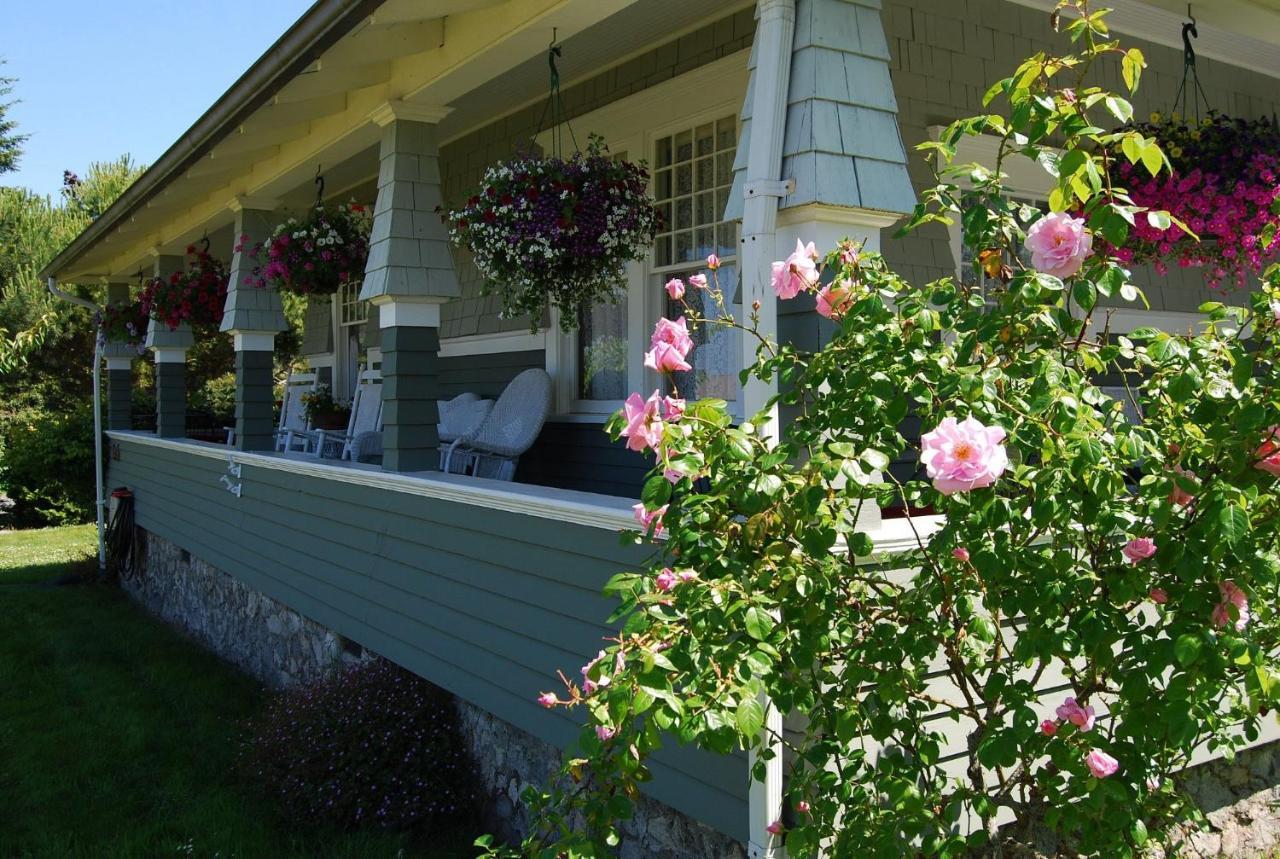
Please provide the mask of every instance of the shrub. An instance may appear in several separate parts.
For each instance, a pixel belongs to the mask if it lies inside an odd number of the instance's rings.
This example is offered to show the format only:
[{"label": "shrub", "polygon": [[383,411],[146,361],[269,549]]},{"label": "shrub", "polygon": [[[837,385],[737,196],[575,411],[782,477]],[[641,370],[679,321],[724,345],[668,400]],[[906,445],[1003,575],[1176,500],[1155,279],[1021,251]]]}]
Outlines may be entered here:
[{"label": "shrub", "polygon": [[0,486],[13,499],[12,524],[21,527],[53,526],[83,522],[93,517],[94,484],[93,413],[90,403],[83,403],[65,412],[52,412],[39,408],[21,409],[6,417],[3,427],[3,448],[0,452]]},{"label": "shrub", "polygon": [[189,400],[189,411],[206,415],[213,421],[230,425],[235,419],[235,374],[231,372],[210,378],[191,392]]},{"label": "shrub", "polygon": [[[1280,264],[1264,273],[1264,288],[1237,307],[1202,304],[1206,328],[1194,337],[1141,328],[1114,336],[1098,297],[1141,298],[1122,262],[1095,240],[1137,220],[1167,225],[1169,215],[1134,204],[1107,180],[1111,145],[1153,175],[1168,169],[1156,143],[1099,127],[1129,119],[1130,102],[1089,84],[1090,67],[1115,62],[1131,92],[1144,64],[1140,51],[1122,49],[1082,0],[1062,0],[1077,56],[1034,56],[988,92],[985,115],[955,122],[925,147],[942,168],[907,226],[958,221],[973,258],[990,277],[986,295],[948,278],[912,285],[848,239],[821,256],[811,243],[773,264],[772,286],[782,303],[804,294],[835,327],[829,343],[810,352],[728,315],[719,285],[694,284],[715,299],[715,319],[685,302],[681,318],[659,320],[645,364],[668,372],[667,396],[632,394],[610,430],[658,460],[635,509],[654,551],[643,568],[615,575],[605,590],[619,600],[617,637],[540,704],[580,708],[585,723],[574,754],[546,792],[527,794],[535,824],[521,855],[608,857],[655,752],[675,740],[725,755],[745,747],[758,753],[752,776],[765,780],[767,762],[789,748],[781,818],[766,823],[772,844],[792,856],[956,856],[995,851],[1001,820],[1043,821],[1069,855],[1134,857],[1158,842],[1172,856],[1178,818],[1195,814],[1173,777],[1201,749],[1229,754],[1260,735],[1280,701],[1280,530]],[[777,382],[793,420],[775,434],[769,409],[736,420],[722,400],[682,401],[673,381],[696,345],[688,329],[708,325],[737,324],[762,345],[742,378]],[[1051,214],[1026,213],[1010,200],[998,167],[1017,152],[1049,171]],[[860,512],[897,505],[938,510],[937,517],[908,516],[902,552],[880,543]],[[993,168],[951,163],[963,137],[999,137]],[[910,413],[928,430],[917,441],[898,431]],[[917,453],[921,468],[904,477],[887,466]],[[1101,386],[1109,376],[1127,386],[1118,396]],[[799,716],[784,735],[780,714]]]},{"label": "shrub", "polygon": [[251,733],[242,750],[241,765],[247,777],[291,818],[352,828],[364,826],[426,831],[444,823],[452,827],[473,808],[470,772],[450,696],[430,683],[384,660],[359,665],[308,687],[282,692],[250,726]]}]

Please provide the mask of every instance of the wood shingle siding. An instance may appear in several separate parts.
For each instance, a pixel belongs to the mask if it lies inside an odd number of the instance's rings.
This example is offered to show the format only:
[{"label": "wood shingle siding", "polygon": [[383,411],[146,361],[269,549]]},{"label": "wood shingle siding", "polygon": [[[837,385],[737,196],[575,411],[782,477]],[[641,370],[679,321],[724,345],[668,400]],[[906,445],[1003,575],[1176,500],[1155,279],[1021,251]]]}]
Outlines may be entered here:
[{"label": "wood shingle siding", "polygon": [[[116,436],[108,485],[129,487],[135,495],[137,524],[336,632],[396,662],[542,740],[563,748],[575,742],[581,722],[576,715],[542,709],[534,700],[541,690],[558,690],[557,669],[571,675],[598,650],[611,629],[603,623],[615,604],[599,594],[609,576],[642,563],[647,550],[622,544],[610,529],[497,510],[345,481],[343,469],[335,468],[332,479],[243,462],[238,499],[219,484],[228,464],[218,448],[173,449]],[[721,757],[672,746],[656,757],[651,794],[732,837],[745,839],[748,776],[745,755]]]}]

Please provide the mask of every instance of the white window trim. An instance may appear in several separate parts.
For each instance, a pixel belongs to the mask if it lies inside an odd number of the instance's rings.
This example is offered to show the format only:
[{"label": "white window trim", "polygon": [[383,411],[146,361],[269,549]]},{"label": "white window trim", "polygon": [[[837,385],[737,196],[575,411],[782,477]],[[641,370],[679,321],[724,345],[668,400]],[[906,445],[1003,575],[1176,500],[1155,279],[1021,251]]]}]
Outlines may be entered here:
[{"label": "white window trim", "polygon": [[[602,134],[613,153],[627,152],[629,159],[651,161],[654,142],[660,137],[716,119],[740,113],[747,87],[746,49],[571,120],[576,135],[592,131]],[[578,365],[576,332],[560,332],[558,313],[553,310],[546,335],[546,369],[555,381],[554,412],[558,420],[601,422],[621,407],[622,401],[576,399]],[[628,365],[628,391],[647,391],[661,386],[660,375],[643,367],[643,345],[647,343],[652,326],[663,310],[661,290],[647,289],[655,269],[651,252],[644,261],[629,264],[627,275]],[[537,142],[546,148],[550,139],[551,130],[539,134]]]}]

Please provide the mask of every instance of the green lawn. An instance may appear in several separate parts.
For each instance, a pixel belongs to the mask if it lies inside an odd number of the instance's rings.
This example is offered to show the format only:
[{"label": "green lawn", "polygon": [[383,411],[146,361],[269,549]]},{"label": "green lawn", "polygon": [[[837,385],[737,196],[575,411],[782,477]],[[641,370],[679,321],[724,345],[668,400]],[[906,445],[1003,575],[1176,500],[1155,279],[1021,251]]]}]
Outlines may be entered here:
[{"label": "green lawn", "polygon": [[460,833],[456,844],[425,847],[389,833],[342,833],[295,827],[236,782],[233,765],[240,722],[261,707],[264,693],[257,684],[143,614],[115,588],[91,584],[55,586],[53,582],[75,571],[93,571],[94,528],[74,527],[0,534],[0,857],[69,857],[450,857],[467,856],[472,834]]}]

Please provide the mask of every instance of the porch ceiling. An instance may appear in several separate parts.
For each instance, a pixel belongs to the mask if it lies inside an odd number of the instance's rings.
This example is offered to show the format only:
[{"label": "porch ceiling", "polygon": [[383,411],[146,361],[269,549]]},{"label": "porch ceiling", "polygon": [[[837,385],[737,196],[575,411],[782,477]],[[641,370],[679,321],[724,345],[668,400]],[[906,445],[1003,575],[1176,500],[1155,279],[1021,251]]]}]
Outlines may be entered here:
[{"label": "porch ceiling", "polygon": [[[631,6],[632,0],[320,0],[106,212],[41,272],[66,281],[125,277],[147,263],[153,249],[170,252],[232,220],[228,204],[237,196],[295,206],[308,202],[317,165],[324,167],[329,193],[353,190],[375,173],[378,129],[370,114],[388,101],[459,108],[454,124],[482,121],[500,102],[497,91],[472,105],[470,94],[514,67],[539,63],[555,27],[564,41]],[[545,81],[545,70],[527,92],[512,88],[507,100],[530,97]],[[693,0],[708,9],[715,0]]]}]

